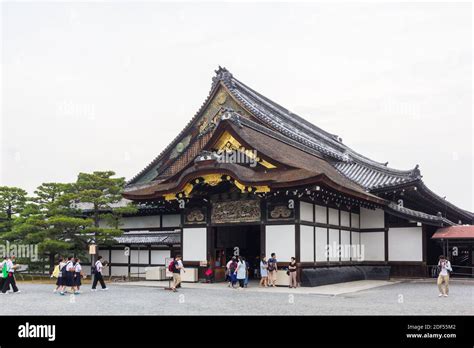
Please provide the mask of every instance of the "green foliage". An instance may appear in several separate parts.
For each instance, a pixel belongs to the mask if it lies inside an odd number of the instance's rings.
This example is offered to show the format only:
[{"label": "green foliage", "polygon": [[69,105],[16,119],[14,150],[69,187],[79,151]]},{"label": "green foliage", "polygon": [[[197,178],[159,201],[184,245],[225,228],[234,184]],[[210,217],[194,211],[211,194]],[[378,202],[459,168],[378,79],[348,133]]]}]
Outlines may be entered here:
[{"label": "green foliage", "polygon": [[0,232],[6,232],[11,231],[12,225],[16,215],[20,213],[24,208],[27,202],[27,192],[20,188],[14,187],[0,186]]},{"label": "green foliage", "polygon": [[76,255],[87,256],[87,248],[89,244],[94,243],[102,245],[109,245],[115,242],[114,237],[119,236],[123,233],[120,229],[120,220],[123,215],[136,213],[137,209],[133,204],[124,205],[119,204],[125,184],[125,178],[114,178],[115,173],[111,171],[96,172],[90,173],[79,173],[76,183],[43,183],[34,192],[34,197],[28,199],[26,191],[13,187],[0,187],[0,232],[0,239],[14,243],[37,244],[40,255],[49,256],[51,264],[56,255]]},{"label": "green foliage", "polygon": [[27,201],[27,192],[21,188],[4,186],[0,186],[0,217],[10,219],[16,214],[20,212],[24,207]]},{"label": "green foliage", "polygon": [[[95,243],[100,244],[112,244],[115,240],[112,238],[123,234],[119,228],[121,217],[126,214],[133,214],[138,210],[132,203],[125,206],[118,205],[122,199],[122,193],[126,183],[124,178],[112,178],[116,174],[112,171],[97,171],[92,173],[80,173],[75,184],[76,202],[89,205],[90,207],[90,215],[93,221],[93,227],[87,229],[88,232],[94,235]],[[102,220],[107,227],[101,226]]]}]

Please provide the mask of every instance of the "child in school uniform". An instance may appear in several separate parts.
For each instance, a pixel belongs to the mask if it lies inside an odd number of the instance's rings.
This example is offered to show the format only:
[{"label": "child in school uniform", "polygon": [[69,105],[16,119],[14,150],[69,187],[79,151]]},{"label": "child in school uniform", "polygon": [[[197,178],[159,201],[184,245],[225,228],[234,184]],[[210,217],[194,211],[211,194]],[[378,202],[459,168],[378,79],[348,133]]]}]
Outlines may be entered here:
[{"label": "child in school uniform", "polygon": [[81,278],[83,274],[81,265],[80,264],[80,259],[78,258],[76,258],[74,267],[75,271],[74,284],[76,289],[74,293],[76,294],[80,294]]},{"label": "child in school uniform", "polygon": [[56,284],[56,288],[52,291],[55,293],[62,288],[63,284],[62,277],[62,270],[66,263],[65,262],[63,258],[59,258],[58,263],[55,268],[51,276],[52,277],[56,277],[57,279]]},{"label": "child in school uniform", "polygon": [[72,257],[69,257],[66,263],[62,269],[62,285],[60,293],[61,295],[65,295],[66,286],[67,287],[71,287],[74,292],[74,272],[75,270]]}]

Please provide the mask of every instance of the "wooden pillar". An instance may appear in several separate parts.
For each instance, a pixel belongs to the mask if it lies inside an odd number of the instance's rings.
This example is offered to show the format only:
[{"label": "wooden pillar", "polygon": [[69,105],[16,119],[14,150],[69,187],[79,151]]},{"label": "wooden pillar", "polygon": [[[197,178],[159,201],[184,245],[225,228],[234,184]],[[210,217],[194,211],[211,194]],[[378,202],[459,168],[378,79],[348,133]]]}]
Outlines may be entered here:
[{"label": "wooden pillar", "polygon": [[109,252],[109,277],[113,276],[112,275],[112,250],[110,246],[108,250]]},{"label": "wooden pillar", "polygon": [[301,240],[300,223],[296,223],[298,224],[295,224],[295,254],[296,262],[298,263],[300,262],[301,246],[300,248]]},{"label": "wooden pillar", "polygon": [[207,256],[207,260],[210,261],[214,258],[214,245],[215,233],[214,228],[209,225],[206,227],[207,249],[207,253],[206,251]]},{"label": "wooden pillar", "polygon": [[128,262],[128,278],[130,278],[131,272],[131,257],[132,249],[131,245],[128,245],[129,249]]},{"label": "wooden pillar", "polygon": [[260,229],[260,256],[261,258],[263,254],[264,255],[268,257],[266,254],[266,243],[265,230],[266,226],[265,224],[261,224]]},{"label": "wooden pillar", "polygon": [[[151,258],[152,254],[151,245],[152,244],[148,245],[148,265],[151,266],[151,262],[152,256]],[[171,251],[171,248],[170,249]]]}]

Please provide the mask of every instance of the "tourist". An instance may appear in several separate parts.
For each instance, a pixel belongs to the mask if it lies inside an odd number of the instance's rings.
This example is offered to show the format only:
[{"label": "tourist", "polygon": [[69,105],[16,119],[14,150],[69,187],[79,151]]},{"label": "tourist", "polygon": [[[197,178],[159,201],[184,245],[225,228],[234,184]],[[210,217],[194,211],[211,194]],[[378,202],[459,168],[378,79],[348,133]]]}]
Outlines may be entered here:
[{"label": "tourist", "polygon": [[62,271],[63,267],[67,264],[66,263],[64,259],[60,257],[58,261],[58,265],[56,265],[51,276],[53,279],[53,277],[57,278],[56,284],[56,288],[52,291],[55,293],[62,288],[63,284]]},{"label": "tourist", "polygon": [[213,274],[214,274],[212,267],[212,259],[211,262],[209,262],[204,273],[206,279],[206,283],[213,283],[214,278]]},{"label": "tourist", "polygon": [[173,292],[177,292],[177,287],[180,285],[181,281],[181,269],[184,273],[185,271],[182,261],[181,255],[177,255],[173,261],[172,262],[173,283],[172,288]]},{"label": "tourist", "polygon": [[236,277],[239,283],[239,290],[241,290],[243,289],[245,285],[245,281],[247,273],[247,269],[245,261],[241,256],[239,256],[239,260],[237,264],[237,267],[235,271]]},{"label": "tourist", "polygon": [[[0,262],[0,273],[1,271],[0,278],[0,292],[2,288],[8,274],[6,273],[7,269],[6,262],[7,258],[8,257],[4,256],[2,262]],[[4,275],[5,273],[5,277]]]},{"label": "tourist", "polygon": [[268,268],[267,266],[268,274],[268,278],[269,286],[275,287],[276,286],[277,272],[278,271],[277,264],[276,254],[272,252],[271,256],[272,257],[268,259]]},{"label": "tourist", "polygon": [[261,274],[260,286],[268,287],[268,272],[267,270],[268,266],[265,255],[264,257],[263,255],[262,258],[260,262],[260,276]]},{"label": "tourist", "polygon": [[4,294],[8,291],[10,290],[10,285],[12,288],[14,293],[20,293],[21,291],[17,288],[16,284],[16,280],[14,274],[15,270],[18,266],[14,265],[15,260],[15,256],[11,256],[13,257],[7,257],[4,262],[4,267],[2,270],[2,276],[4,279],[2,289],[2,294]]},{"label": "tourist", "polygon": [[291,259],[290,263],[288,267],[288,274],[290,278],[289,288],[296,288],[297,286],[297,266],[295,257],[291,257]]},{"label": "tourist", "polygon": [[246,277],[244,283],[244,287],[247,288],[249,281],[249,274],[250,266],[248,261],[243,257],[242,258],[245,264],[246,270]]},{"label": "tourist", "polygon": [[103,279],[102,272],[103,269],[102,256],[98,256],[97,260],[95,263],[93,270],[94,278],[91,291],[97,291],[96,287],[98,282],[100,282],[102,289],[100,289],[104,291],[108,290],[105,283]]},{"label": "tourist", "polygon": [[237,281],[236,274],[235,276],[235,271],[237,267],[237,260],[236,256],[233,256],[229,261],[226,266],[226,271],[228,275],[228,287],[234,287]]},{"label": "tourist", "polygon": [[256,256],[255,261],[254,259],[253,270],[253,274],[254,278],[260,278],[260,261],[261,261],[259,256]]},{"label": "tourist", "polygon": [[75,294],[80,294],[80,286],[82,285],[81,278],[84,275],[82,271],[82,267],[80,263],[80,259],[79,258],[75,258],[74,273],[74,278]]},{"label": "tourist", "polygon": [[60,289],[60,295],[64,295],[67,287],[70,287],[74,293],[74,261],[73,257],[68,257],[68,258],[61,270],[61,281],[62,285]]},{"label": "tourist", "polygon": [[439,272],[437,283],[439,291],[439,297],[444,296],[444,297],[448,297],[449,289],[449,272],[452,272],[452,269],[450,261],[446,259],[447,258],[443,255],[442,254],[439,258],[438,266]]}]

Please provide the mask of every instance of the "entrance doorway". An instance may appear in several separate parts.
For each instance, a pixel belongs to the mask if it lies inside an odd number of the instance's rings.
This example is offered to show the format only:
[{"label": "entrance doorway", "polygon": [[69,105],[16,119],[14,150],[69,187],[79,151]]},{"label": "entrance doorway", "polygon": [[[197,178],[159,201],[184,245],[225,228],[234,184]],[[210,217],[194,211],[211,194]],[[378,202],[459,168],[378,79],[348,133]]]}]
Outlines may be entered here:
[{"label": "entrance doorway", "polygon": [[214,236],[213,245],[215,260],[217,261],[216,266],[224,270],[227,263],[233,256],[243,256],[249,264],[249,278],[257,278],[257,271],[259,268],[261,251],[260,232],[260,225],[238,225],[236,226],[230,226],[214,227]]}]

